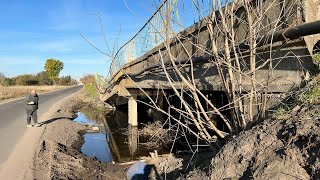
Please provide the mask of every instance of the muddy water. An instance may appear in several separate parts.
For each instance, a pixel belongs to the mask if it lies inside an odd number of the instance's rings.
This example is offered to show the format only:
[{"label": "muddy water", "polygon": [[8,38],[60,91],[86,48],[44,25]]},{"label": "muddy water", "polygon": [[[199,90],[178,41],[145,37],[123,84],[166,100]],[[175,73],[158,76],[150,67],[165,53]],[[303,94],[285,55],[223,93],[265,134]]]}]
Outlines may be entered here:
[{"label": "muddy water", "polygon": [[[79,123],[86,124],[90,124],[99,128],[100,132],[96,133],[87,133],[83,135],[84,139],[84,143],[81,149],[82,153],[86,155],[91,157],[95,157],[99,160],[103,162],[126,162],[137,159],[142,156],[148,156],[150,151],[152,151],[143,146],[139,145],[138,127],[128,127],[128,122],[127,111],[119,109],[115,111],[107,116],[105,116],[102,114],[98,115],[99,112],[92,110],[87,109],[77,113],[78,117],[74,121]],[[164,153],[164,152],[160,151],[159,154]]]}]

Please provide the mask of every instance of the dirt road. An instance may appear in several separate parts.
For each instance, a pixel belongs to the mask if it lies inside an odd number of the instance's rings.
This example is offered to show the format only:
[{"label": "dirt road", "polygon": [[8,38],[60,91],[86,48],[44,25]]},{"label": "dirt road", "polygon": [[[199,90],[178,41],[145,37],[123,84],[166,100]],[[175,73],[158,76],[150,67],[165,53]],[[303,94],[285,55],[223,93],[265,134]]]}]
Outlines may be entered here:
[{"label": "dirt road", "polygon": [[[42,132],[44,127],[35,128],[31,128],[27,129],[26,124],[26,115],[25,108],[24,99],[19,99],[17,100],[8,102],[0,104],[0,172],[0,176],[5,177],[9,174],[25,174],[28,172],[22,172],[32,163],[33,149],[36,143]],[[40,99],[39,104],[38,116],[39,122],[46,120],[59,104],[58,102],[63,103],[61,100],[80,90],[83,86],[75,86],[73,87],[48,93],[39,95]]]}]

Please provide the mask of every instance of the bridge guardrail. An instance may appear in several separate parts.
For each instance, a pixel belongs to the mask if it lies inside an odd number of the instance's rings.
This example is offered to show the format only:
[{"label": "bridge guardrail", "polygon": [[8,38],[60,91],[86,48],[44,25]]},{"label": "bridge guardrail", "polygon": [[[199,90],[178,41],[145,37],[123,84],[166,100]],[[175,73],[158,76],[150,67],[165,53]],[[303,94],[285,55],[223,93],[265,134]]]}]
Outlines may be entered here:
[{"label": "bridge guardrail", "polygon": [[[166,14],[170,13],[170,19],[172,27],[171,31],[177,32],[181,31],[202,19],[202,17],[208,16],[211,11],[212,5],[211,6],[212,0],[201,0],[201,6],[199,0],[192,0],[188,1],[180,0],[164,0],[159,7],[151,17],[144,25],[129,41],[119,48],[114,57],[111,63],[107,80],[108,83],[114,75],[126,64],[131,62],[140,57],[152,49],[156,47],[165,41]],[[208,8],[201,7],[205,4],[206,4]]]}]

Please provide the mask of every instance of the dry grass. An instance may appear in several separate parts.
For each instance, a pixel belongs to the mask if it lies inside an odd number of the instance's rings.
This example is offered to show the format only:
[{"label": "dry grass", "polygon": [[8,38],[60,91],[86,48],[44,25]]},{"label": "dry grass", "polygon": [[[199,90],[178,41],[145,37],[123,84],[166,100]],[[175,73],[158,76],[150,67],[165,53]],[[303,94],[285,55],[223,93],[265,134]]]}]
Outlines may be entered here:
[{"label": "dry grass", "polygon": [[22,97],[26,95],[30,89],[35,89],[38,93],[42,93],[51,91],[61,89],[67,87],[65,86],[10,86],[8,87],[0,86],[0,102],[6,100],[14,98]]}]

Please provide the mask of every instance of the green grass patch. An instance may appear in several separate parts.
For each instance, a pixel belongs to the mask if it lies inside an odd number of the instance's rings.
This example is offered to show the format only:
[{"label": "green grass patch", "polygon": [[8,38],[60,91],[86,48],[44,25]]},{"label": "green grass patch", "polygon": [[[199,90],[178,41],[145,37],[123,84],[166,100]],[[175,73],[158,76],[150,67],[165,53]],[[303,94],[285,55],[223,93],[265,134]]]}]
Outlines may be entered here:
[{"label": "green grass patch", "polygon": [[281,107],[278,109],[277,110],[273,115],[273,118],[277,119],[286,112],[288,111],[283,107]]},{"label": "green grass patch", "polygon": [[312,57],[313,61],[318,64],[320,63],[320,54],[316,53],[318,54],[314,54]]},{"label": "green grass patch", "polygon": [[98,98],[98,92],[95,85],[92,83],[87,83],[89,84],[85,84],[84,88],[86,92],[87,95],[94,98]]},{"label": "green grass patch", "polygon": [[299,100],[304,103],[310,103],[317,102],[319,100],[320,96],[320,85],[317,86],[309,91],[302,94],[300,96]]},{"label": "green grass patch", "polygon": [[316,55],[315,53],[312,57],[314,63],[315,69],[315,73],[318,74],[320,73],[320,55],[318,52]]}]

